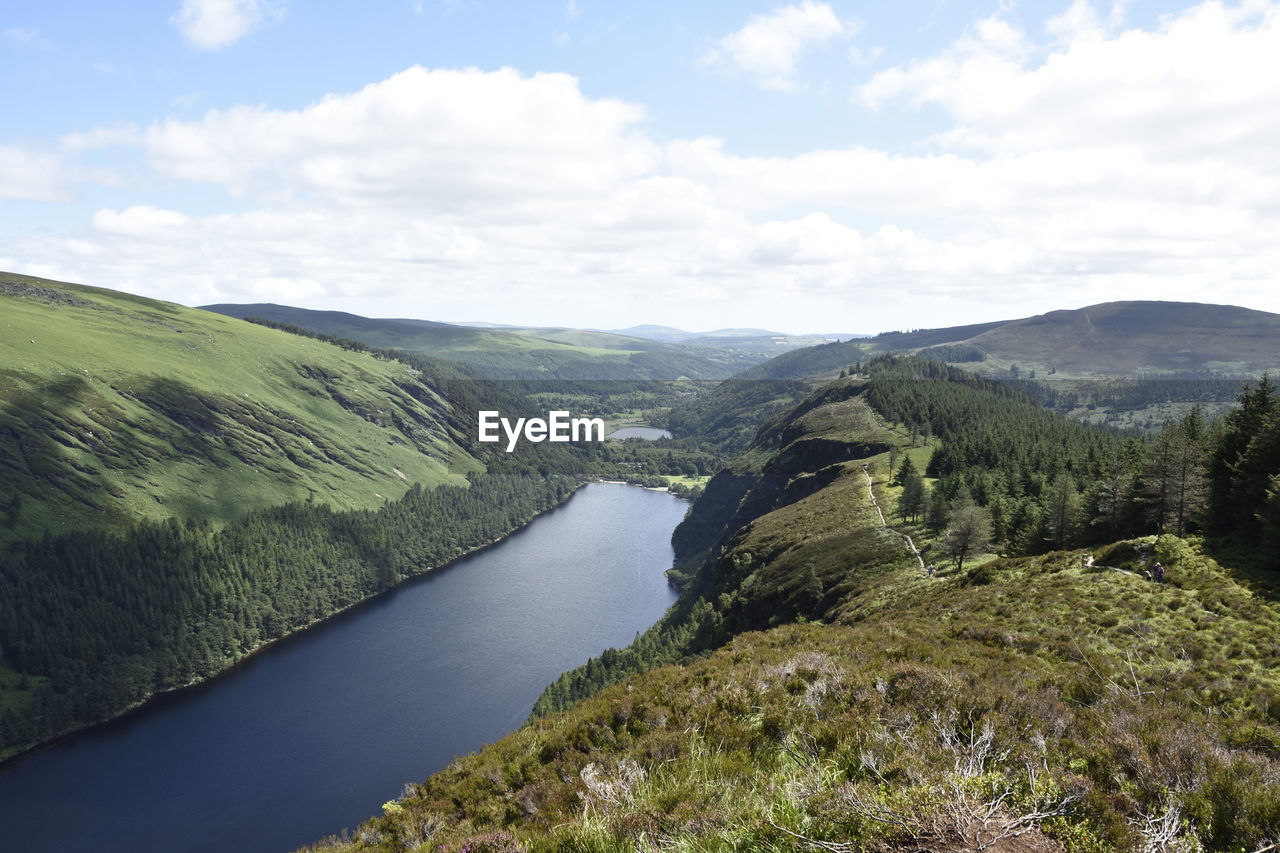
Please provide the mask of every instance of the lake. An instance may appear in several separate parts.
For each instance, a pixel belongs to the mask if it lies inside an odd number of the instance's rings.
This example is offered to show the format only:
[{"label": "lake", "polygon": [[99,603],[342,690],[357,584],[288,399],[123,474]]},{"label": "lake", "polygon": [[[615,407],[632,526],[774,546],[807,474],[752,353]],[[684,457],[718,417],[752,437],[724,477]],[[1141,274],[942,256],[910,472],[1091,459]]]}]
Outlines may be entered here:
[{"label": "lake", "polygon": [[639,438],[647,440],[656,440],[662,438],[672,438],[673,434],[664,429],[645,426],[633,426],[619,429],[609,434],[606,438],[617,439]]},{"label": "lake", "polygon": [[670,536],[688,505],[667,493],[597,482],[506,539],[266,649],[231,671],[205,684],[159,698],[141,710],[0,768],[0,823],[5,851],[96,851],[281,853],[356,825],[414,782],[444,767],[453,756],[474,750],[519,726],[548,682],[607,648],[624,646],[659,618],[676,597],[662,573],[673,564]]}]

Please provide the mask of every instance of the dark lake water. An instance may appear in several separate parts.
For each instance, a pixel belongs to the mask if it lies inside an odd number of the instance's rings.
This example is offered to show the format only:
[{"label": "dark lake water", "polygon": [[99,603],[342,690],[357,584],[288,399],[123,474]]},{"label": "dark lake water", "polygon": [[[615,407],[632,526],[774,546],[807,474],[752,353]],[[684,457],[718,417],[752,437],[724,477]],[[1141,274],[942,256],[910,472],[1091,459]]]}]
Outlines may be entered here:
[{"label": "dark lake water", "polygon": [[32,851],[280,853],[359,823],[413,782],[520,725],[546,683],[606,648],[624,645],[658,618],[675,599],[662,573],[673,564],[669,537],[687,505],[669,494],[615,484],[592,484],[506,541],[415,581],[266,650],[219,679],[156,701],[140,711],[0,769],[0,849],[13,853]]},{"label": "dark lake water", "polygon": [[609,434],[606,438],[617,439],[640,438],[648,440],[656,440],[660,438],[672,438],[673,434],[664,429],[644,426],[633,426],[620,429]]}]

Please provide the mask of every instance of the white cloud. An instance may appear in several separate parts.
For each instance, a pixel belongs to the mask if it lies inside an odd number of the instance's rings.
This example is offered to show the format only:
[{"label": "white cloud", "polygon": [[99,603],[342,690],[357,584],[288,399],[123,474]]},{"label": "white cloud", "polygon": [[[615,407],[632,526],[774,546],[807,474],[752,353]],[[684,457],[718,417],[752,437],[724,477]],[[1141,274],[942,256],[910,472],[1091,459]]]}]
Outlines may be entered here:
[{"label": "white cloud", "polygon": [[1230,301],[1279,311],[1280,167],[1269,143],[1280,137],[1279,24],[1275,3],[1230,9],[1208,3],[1164,19],[1153,30],[1126,29],[1076,3],[1040,33],[1023,32],[1001,17],[987,19],[938,54],[876,73],[857,95],[885,115],[923,105],[939,111],[948,128],[922,150],[849,147],[772,157],[737,155],[730,140],[655,140],[637,104],[586,96],[570,75],[412,68],[355,92],[334,94],[298,111],[242,106],[136,128],[109,126],[66,138],[48,155],[25,148],[0,148],[0,192],[50,199],[61,191],[59,158],[110,145],[136,145],[164,185],[211,184],[241,196],[240,212],[198,216],[142,197],[96,213],[85,233],[0,240],[0,252],[30,270],[194,302],[304,299],[311,305],[398,316],[623,326],[642,318],[703,325],[768,324],[801,331],[951,324],[1126,297]]},{"label": "white cloud", "polygon": [[861,101],[875,109],[895,101],[939,106],[955,118],[956,126],[942,141],[955,148],[964,146],[1001,154],[1070,146],[1137,146],[1149,157],[1243,156],[1260,165],[1273,159],[1274,143],[1280,133],[1280,45],[1280,9],[1273,3],[1252,3],[1230,8],[1208,2],[1164,19],[1155,31],[1133,30],[1109,34],[1088,4],[1078,2],[1049,25],[1059,44],[1046,53],[1001,19],[990,19],[940,55],[881,72],[858,90]]},{"label": "white cloud", "polygon": [[231,45],[268,20],[283,15],[283,3],[270,0],[182,0],[181,8],[170,18],[171,22],[194,47],[203,50],[215,50]]},{"label": "white cloud", "polygon": [[70,194],[61,159],[56,155],[46,151],[37,151],[17,145],[0,145],[0,200],[56,201],[65,199]]},{"label": "white cloud", "polygon": [[480,205],[537,203],[605,194],[619,182],[652,170],[661,150],[637,131],[645,112],[634,105],[611,99],[589,99],[582,95],[575,78],[562,74],[537,74],[527,78],[514,71],[432,70],[414,67],[349,95],[332,95],[305,109],[286,112],[251,106],[209,111],[200,121],[167,120],[147,130],[147,154],[158,171],[183,180],[221,184],[238,194],[281,188],[331,201],[406,205],[417,209],[456,212]]},{"label": "white cloud", "polygon": [[127,122],[109,125],[103,125],[84,131],[64,135],[58,143],[64,152],[80,152],[120,146],[137,146],[144,140],[143,133],[134,125]]},{"label": "white cloud", "polygon": [[97,230],[110,235],[161,239],[181,236],[178,231],[191,222],[190,217],[178,211],[166,210],[144,205],[131,207],[121,211],[106,209],[99,210],[93,215],[92,226]]},{"label": "white cloud", "polygon": [[884,48],[880,46],[874,46],[870,48],[862,48],[855,46],[849,49],[847,54],[850,61],[856,66],[865,66],[873,64],[879,60],[885,53]]},{"label": "white cloud", "polygon": [[755,78],[760,87],[776,90],[791,90],[801,87],[796,78],[796,65],[802,53],[852,29],[851,25],[841,21],[827,3],[805,0],[801,3],[780,7],[767,14],[752,15],[742,28],[722,37],[717,46],[703,57],[706,63],[728,63]]}]

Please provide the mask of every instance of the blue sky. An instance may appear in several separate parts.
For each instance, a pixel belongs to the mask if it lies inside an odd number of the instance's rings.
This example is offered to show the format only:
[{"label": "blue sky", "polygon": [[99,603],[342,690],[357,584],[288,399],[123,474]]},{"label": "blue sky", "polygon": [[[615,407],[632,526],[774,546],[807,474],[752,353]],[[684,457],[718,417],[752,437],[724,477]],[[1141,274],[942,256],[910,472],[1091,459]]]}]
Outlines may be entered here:
[{"label": "blue sky", "polygon": [[0,268],[81,281],[184,302],[271,301],[374,315],[608,327],[654,322],[693,328],[753,325],[796,331],[873,331],[1010,317],[1122,298],[1179,298],[1278,310],[1275,142],[1280,138],[1280,15],[1275,4],[846,2],[744,3],[506,3],[428,0],[366,4],[260,0],[175,0],[113,4],[9,1],[1,11]]}]

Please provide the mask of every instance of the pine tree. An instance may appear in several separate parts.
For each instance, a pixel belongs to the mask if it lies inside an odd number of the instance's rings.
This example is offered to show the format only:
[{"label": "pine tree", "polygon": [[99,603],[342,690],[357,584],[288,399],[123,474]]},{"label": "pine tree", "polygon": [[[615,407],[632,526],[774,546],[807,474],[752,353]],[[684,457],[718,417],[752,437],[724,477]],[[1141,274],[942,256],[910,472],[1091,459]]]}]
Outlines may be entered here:
[{"label": "pine tree", "polygon": [[936,533],[942,531],[947,525],[949,517],[949,508],[947,499],[939,483],[935,483],[929,491],[928,503],[926,509],[925,524]]},{"label": "pine tree", "polygon": [[907,479],[920,476],[909,453],[908,454],[903,457],[903,460],[894,477],[894,484],[900,485],[904,485]]},{"label": "pine tree", "polygon": [[909,520],[914,522],[923,510],[926,498],[923,478],[912,469],[901,476],[902,492],[898,501],[898,512],[901,518],[905,521]]},{"label": "pine tree", "polygon": [[1047,533],[1050,547],[1055,550],[1062,550],[1074,544],[1080,515],[1080,503],[1074,480],[1069,472],[1062,471],[1055,480],[1049,495],[1047,506]]},{"label": "pine tree", "polygon": [[1208,532],[1212,535],[1225,535],[1242,528],[1247,530],[1256,525],[1257,504],[1249,506],[1250,498],[1256,501],[1260,494],[1250,494],[1258,485],[1256,478],[1243,488],[1237,481],[1238,467],[1249,446],[1262,431],[1266,422],[1274,416],[1280,405],[1275,386],[1265,373],[1256,384],[1246,386],[1239,397],[1240,407],[1227,416],[1208,465]]}]

